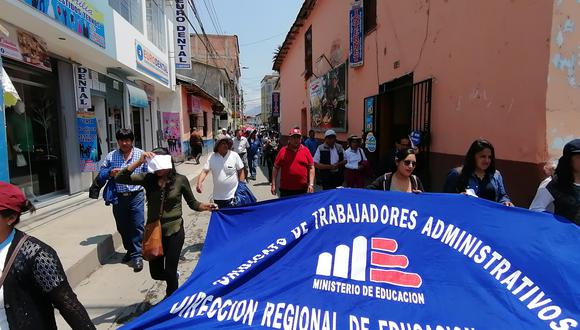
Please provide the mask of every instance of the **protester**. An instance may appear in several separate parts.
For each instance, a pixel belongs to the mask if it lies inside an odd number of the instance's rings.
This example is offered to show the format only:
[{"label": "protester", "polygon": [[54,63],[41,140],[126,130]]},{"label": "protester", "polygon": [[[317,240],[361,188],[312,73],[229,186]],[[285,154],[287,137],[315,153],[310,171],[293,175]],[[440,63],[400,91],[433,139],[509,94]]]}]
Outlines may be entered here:
[{"label": "protester", "polygon": [[[166,297],[171,295],[178,287],[178,277],[177,272],[178,264],[185,238],[182,214],[182,196],[191,209],[197,211],[209,211],[216,208],[216,204],[200,203],[195,199],[188,180],[185,176],[177,173],[170,154],[167,150],[160,148],[149,152],[144,152],[139,159],[122,170],[116,177],[117,182],[125,184],[138,185],[145,188],[147,199],[147,224],[160,220],[162,228],[162,238],[163,256],[153,260],[149,261],[149,266],[151,277],[156,280],[166,281],[167,285],[166,292]],[[150,173],[142,173],[132,174],[136,169],[143,166],[149,158],[149,166]]]},{"label": "protester", "polygon": [[344,179],[344,175],[343,171],[344,167],[347,162],[344,158],[344,150],[342,146],[336,143],[336,134],[334,130],[327,130],[325,133],[325,139],[323,144],[319,146],[313,158],[314,158],[315,167],[319,170],[320,182],[324,190],[334,189],[335,188],[342,185]]},{"label": "protester", "polygon": [[368,165],[368,161],[364,152],[360,145],[362,141],[361,137],[352,134],[348,139],[349,148],[345,152],[345,159],[347,162],[345,166],[345,187],[356,188],[363,188],[365,184],[366,174],[366,170]]},{"label": "protester", "polygon": [[413,148],[412,147],[409,137],[406,135],[401,135],[396,138],[395,143],[395,148],[390,150],[387,156],[388,161],[387,162],[386,172],[393,172],[397,170],[396,156],[399,151],[402,151]]},{"label": "protester", "polygon": [[258,165],[258,159],[260,152],[261,146],[261,142],[257,135],[257,131],[255,130],[250,133],[248,141],[249,146],[247,151],[248,157],[248,161],[250,176],[248,179],[252,180],[256,180],[256,176],[257,172],[256,172]]},{"label": "protester", "polygon": [[444,192],[451,193],[461,193],[478,197],[503,204],[507,206],[513,206],[505,188],[502,176],[495,166],[495,153],[493,145],[488,141],[484,139],[478,139],[472,143],[467,153],[462,167],[453,169],[449,174],[445,183]]},{"label": "protester", "polygon": [[248,175],[248,167],[249,169],[247,150],[249,148],[249,144],[247,138],[243,134],[243,132],[240,128],[235,131],[235,137],[233,140],[233,151],[237,153],[241,158],[244,165],[244,171],[246,178]]},{"label": "protester", "polygon": [[307,147],[313,157],[315,155],[317,148],[318,150],[319,143],[315,138],[315,131],[311,129],[309,132],[309,136],[304,143],[305,146]]},{"label": "protester", "polygon": [[271,194],[276,195],[276,182],[279,172],[281,172],[280,183],[280,197],[284,197],[314,192],[314,177],[315,175],[313,159],[308,149],[301,144],[301,132],[299,128],[295,128],[290,131],[288,145],[282,148],[279,152],[274,163],[273,174],[271,185]]},{"label": "protester", "polygon": [[194,127],[191,132],[190,137],[190,143],[191,155],[194,160],[195,164],[199,164],[200,162],[200,158],[202,154],[203,146],[203,139],[200,133],[197,128]]},{"label": "protester", "polygon": [[554,207],[553,203],[549,203],[544,207],[539,205],[535,205],[536,200],[541,200],[540,194],[541,195],[544,189],[552,180],[556,168],[558,164],[558,160],[550,160],[545,163],[543,168],[545,180],[541,181],[537,190],[533,201],[530,207],[531,210],[540,211],[540,212],[545,211],[552,213],[554,213]]},{"label": "protester", "polygon": [[18,187],[0,181],[0,269],[4,277],[4,281],[0,283],[0,300],[0,329],[56,329],[57,326],[53,308],[57,308],[65,320],[72,329],[95,329],[85,309],[78,300],[69,283],[61,262],[56,252],[51,247],[34,237],[29,236],[14,227],[19,223],[21,214],[28,211],[34,212],[35,208]]},{"label": "protester", "polygon": [[268,139],[265,139],[263,149],[265,154],[265,158],[266,166],[268,170],[268,179],[269,183],[272,183],[273,166],[276,157],[278,153],[278,146],[279,148],[277,133],[272,131],[270,134]]},{"label": "protester", "polygon": [[560,216],[564,217],[580,226],[580,139],[575,139],[565,144],[562,157],[559,160],[552,180],[544,187],[540,186],[536,195],[529,209],[537,211],[548,211]]},{"label": "protester", "polygon": [[415,175],[412,174],[418,164],[414,149],[406,149],[397,152],[395,156],[396,168],[395,172],[389,172],[379,177],[368,186],[365,188],[370,189],[387,191],[412,192],[416,193],[425,191],[419,178]]},{"label": "protester", "polygon": [[[123,245],[127,252],[121,261],[128,262],[135,272],[140,272],[143,268],[143,260],[141,256],[141,245],[143,237],[144,225],[144,194],[141,186],[116,183],[116,204],[113,203],[113,213],[116,223],[117,229],[122,238]],[[134,138],[134,134],[131,129],[124,129],[117,130],[116,137],[119,148],[109,153],[100,169],[109,171],[110,178],[114,179],[117,174],[124,168],[137,161],[141,158],[143,151],[133,146]],[[147,166],[145,165],[135,169],[135,173],[147,173]]]},{"label": "protester", "polygon": [[213,178],[213,199],[220,209],[234,206],[235,200],[234,198],[239,182],[245,180],[244,167],[242,160],[238,154],[230,150],[234,142],[230,138],[224,135],[219,135],[214,149],[214,153],[209,156],[197,181],[197,192],[202,194],[203,182],[211,171]]}]

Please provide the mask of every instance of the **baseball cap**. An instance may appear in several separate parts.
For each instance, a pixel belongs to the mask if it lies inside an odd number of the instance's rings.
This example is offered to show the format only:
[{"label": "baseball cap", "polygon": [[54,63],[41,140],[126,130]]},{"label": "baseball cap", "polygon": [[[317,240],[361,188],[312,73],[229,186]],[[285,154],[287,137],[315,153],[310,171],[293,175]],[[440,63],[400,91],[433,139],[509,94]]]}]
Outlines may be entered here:
[{"label": "baseball cap", "polygon": [[334,130],[330,129],[325,132],[325,137],[334,136],[336,136],[336,132]]},{"label": "baseball cap", "polygon": [[21,212],[26,203],[26,198],[23,192],[16,186],[4,182],[0,182],[0,210],[4,210],[9,209],[17,212]]},{"label": "baseball cap", "polygon": [[573,154],[577,154],[580,153],[580,139],[575,139],[570,141],[564,146],[563,153],[564,156]]},{"label": "baseball cap", "polygon": [[289,136],[298,135],[302,135],[301,130],[298,128],[294,128],[290,130]]}]

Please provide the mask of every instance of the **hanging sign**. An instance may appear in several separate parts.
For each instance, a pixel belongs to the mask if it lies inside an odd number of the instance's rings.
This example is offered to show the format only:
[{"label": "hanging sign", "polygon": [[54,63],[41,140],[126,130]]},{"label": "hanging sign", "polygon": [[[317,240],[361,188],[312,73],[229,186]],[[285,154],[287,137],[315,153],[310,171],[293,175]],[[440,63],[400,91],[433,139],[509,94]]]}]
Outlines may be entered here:
[{"label": "hanging sign", "polygon": [[157,80],[161,82],[165,85],[169,85],[169,78],[168,65],[151,51],[142,44],[137,40],[135,40],[136,62],[136,66],[138,70]]},{"label": "hanging sign", "polygon": [[373,153],[376,151],[377,143],[376,138],[372,132],[369,132],[366,137],[365,145],[368,151],[372,153]]},{"label": "hanging sign", "polygon": [[92,107],[91,100],[91,96],[89,84],[89,69],[85,67],[80,66],[76,66],[75,75],[75,79],[77,91],[77,109],[88,109]]},{"label": "hanging sign", "polygon": [[350,54],[349,61],[351,67],[355,67],[362,66],[363,64],[364,43],[363,32],[363,14],[364,16],[363,7],[359,4],[354,4],[350,10],[349,15],[349,24],[350,46]]},{"label": "hanging sign", "polygon": [[280,115],[280,93],[278,92],[273,92],[272,95],[272,117],[279,117]]},{"label": "hanging sign", "polygon": [[189,24],[187,17],[187,11],[188,9],[185,0],[175,0],[175,65],[176,69],[191,69],[190,45]]}]

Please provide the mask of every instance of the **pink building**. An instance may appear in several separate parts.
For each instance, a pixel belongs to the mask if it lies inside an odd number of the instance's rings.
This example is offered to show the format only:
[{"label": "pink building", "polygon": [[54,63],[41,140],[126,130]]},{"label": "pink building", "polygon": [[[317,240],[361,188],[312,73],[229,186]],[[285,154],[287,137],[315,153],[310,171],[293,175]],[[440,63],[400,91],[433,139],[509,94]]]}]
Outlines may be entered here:
[{"label": "pink building", "polygon": [[[416,130],[425,134],[420,160],[426,168],[420,174],[431,191],[441,191],[446,175],[451,168],[459,166],[471,142],[480,137],[488,138],[495,146],[498,166],[504,177],[508,191],[517,205],[527,207],[541,178],[541,165],[549,158],[559,158],[564,142],[580,135],[580,80],[576,79],[580,49],[580,35],[572,33],[576,22],[580,23],[580,5],[575,1],[516,1],[498,0],[471,2],[442,0],[384,1],[364,0],[363,64],[353,68],[349,62],[349,21],[350,1],[306,0],[287,36],[274,63],[274,69],[280,72],[281,94],[281,131],[286,133],[292,126],[301,125],[303,130],[313,127],[318,129],[317,138],[328,127],[337,127],[339,140],[345,140],[349,134],[373,133],[377,140],[376,152],[370,153],[376,167],[381,168],[396,136]],[[333,111],[326,111],[331,101]]]}]

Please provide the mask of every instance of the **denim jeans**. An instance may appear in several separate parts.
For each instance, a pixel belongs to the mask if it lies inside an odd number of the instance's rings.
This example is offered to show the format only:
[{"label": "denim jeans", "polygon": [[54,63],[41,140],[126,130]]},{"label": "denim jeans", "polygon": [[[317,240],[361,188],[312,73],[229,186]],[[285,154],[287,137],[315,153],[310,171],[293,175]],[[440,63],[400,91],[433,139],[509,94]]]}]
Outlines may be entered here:
[{"label": "denim jeans", "polygon": [[162,243],[164,254],[163,256],[149,262],[150,269],[150,273],[153,279],[158,280],[166,281],[167,285],[166,292],[166,297],[170,296],[178,287],[178,277],[177,273],[179,260],[184,243],[184,239],[185,237],[183,223],[179,231],[170,236],[162,236]]},{"label": "denim jeans", "polygon": [[115,218],[117,229],[122,238],[123,245],[132,259],[139,258],[141,257],[141,252],[144,228],[144,194],[142,191],[137,193],[133,193],[128,196],[123,196],[122,194],[118,194],[118,204],[113,206],[113,213]]},{"label": "denim jeans", "polygon": [[250,176],[254,178],[256,177],[256,170],[258,166],[258,156],[257,154],[251,155],[247,154],[249,155],[248,159]]}]

